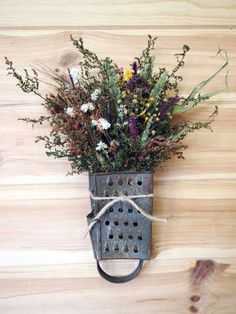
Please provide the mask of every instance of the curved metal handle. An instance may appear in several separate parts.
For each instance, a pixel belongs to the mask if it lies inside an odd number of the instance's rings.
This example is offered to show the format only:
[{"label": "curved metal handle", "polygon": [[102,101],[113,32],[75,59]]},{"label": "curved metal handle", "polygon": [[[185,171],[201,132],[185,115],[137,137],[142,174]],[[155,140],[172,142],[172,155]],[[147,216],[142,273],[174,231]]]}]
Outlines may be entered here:
[{"label": "curved metal handle", "polygon": [[143,264],[143,260],[141,259],[140,258],[139,263],[137,266],[130,274],[122,276],[113,276],[108,274],[101,268],[100,263],[97,259],[97,269],[99,273],[101,276],[102,277],[108,281],[114,283],[125,283],[132,280],[133,279],[138,275],[142,268]]}]

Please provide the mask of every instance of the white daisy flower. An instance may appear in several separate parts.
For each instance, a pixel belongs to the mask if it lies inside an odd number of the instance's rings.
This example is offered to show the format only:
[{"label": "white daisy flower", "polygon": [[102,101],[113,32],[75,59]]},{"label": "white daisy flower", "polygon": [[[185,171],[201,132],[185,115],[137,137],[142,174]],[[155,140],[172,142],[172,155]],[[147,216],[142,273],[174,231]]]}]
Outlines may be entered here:
[{"label": "white daisy flower", "polygon": [[98,97],[101,93],[101,89],[96,89],[92,92],[91,96],[91,100],[94,101],[95,101],[99,98]]},{"label": "white daisy flower", "polygon": [[68,107],[66,110],[66,112],[69,116],[73,117],[74,115],[74,111],[72,107]]},{"label": "white daisy flower", "polygon": [[107,149],[108,146],[106,145],[107,144],[102,141],[100,141],[97,145],[96,150],[99,151],[106,149]]},{"label": "white daisy flower", "polygon": [[81,70],[79,66],[73,66],[73,67],[69,69],[69,73],[74,83],[74,84],[78,83],[79,80],[81,76]]},{"label": "white daisy flower", "polygon": [[91,111],[95,109],[94,105],[91,103],[84,103],[81,107],[80,109],[82,109],[80,110],[86,113],[87,111]]},{"label": "white daisy flower", "polygon": [[98,125],[98,121],[93,119],[91,121],[92,126],[97,126]]},{"label": "white daisy flower", "polygon": [[108,130],[106,129],[110,128],[111,124],[105,119],[103,118],[101,118],[97,120],[92,119],[91,122],[91,123],[93,126],[97,126],[100,131],[104,130]]},{"label": "white daisy flower", "polygon": [[109,128],[110,128],[111,124],[105,119],[104,118],[100,118],[98,121],[99,128],[100,127],[102,128],[100,129],[105,129],[105,130]]}]

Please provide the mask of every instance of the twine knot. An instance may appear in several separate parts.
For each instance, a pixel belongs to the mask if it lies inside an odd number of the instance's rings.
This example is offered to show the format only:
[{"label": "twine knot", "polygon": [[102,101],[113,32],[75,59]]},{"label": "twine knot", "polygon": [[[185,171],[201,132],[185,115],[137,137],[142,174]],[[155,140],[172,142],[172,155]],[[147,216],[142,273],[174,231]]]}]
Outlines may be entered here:
[{"label": "twine knot", "polygon": [[97,222],[104,214],[107,210],[109,208],[116,203],[120,201],[125,201],[129,203],[138,211],[144,216],[149,219],[153,221],[163,222],[167,222],[169,218],[159,217],[153,216],[148,213],[138,205],[137,204],[133,199],[140,198],[149,197],[153,197],[153,194],[146,194],[132,195],[128,195],[112,196],[104,197],[94,196],[91,191],[90,193],[90,197],[94,200],[112,200],[104,206],[91,221],[88,226],[85,234],[84,237],[87,236],[88,233]]}]

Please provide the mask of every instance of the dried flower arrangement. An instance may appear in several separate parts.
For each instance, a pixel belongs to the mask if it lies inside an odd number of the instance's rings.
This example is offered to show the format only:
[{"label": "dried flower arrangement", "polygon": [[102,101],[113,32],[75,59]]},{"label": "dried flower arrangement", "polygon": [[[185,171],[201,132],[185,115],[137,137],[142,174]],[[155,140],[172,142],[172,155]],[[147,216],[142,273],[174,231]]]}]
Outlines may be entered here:
[{"label": "dried flower arrangement", "polygon": [[164,68],[160,68],[158,74],[153,71],[155,58],[151,53],[154,49],[156,38],[148,37],[148,45],[143,51],[141,56],[137,57],[130,68],[120,68],[108,57],[102,60],[94,53],[85,48],[82,38],[75,39],[71,36],[72,42],[82,55],[83,59],[79,64],[79,68],[68,69],[68,78],[60,77],[54,72],[48,74],[56,86],[55,92],[49,95],[44,96],[39,93],[39,86],[40,80],[37,71],[33,69],[32,75],[25,69],[25,76],[18,73],[13,66],[12,62],[5,58],[9,73],[17,79],[19,87],[26,93],[33,93],[42,98],[48,114],[37,119],[23,118],[22,120],[35,124],[45,122],[50,124],[51,132],[49,136],[38,136],[36,141],[44,141],[47,155],[57,158],[67,157],[71,163],[72,169],[71,173],[91,172],[90,173],[117,171],[136,171],[153,169],[174,155],[183,159],[183,149],[187,147],[182,143],[182,139],[189,133],[202,128],[210,129],[210,125],[217,113],[217,106],[209,118],[204,122],[194,122],[183,120],[174,123],[173,116],[186,111],[216,94],[216,92],[200,94],[201,89],[225,67],[228,62],[227,55],[223,66],[207,80],[202,82],[195,87],[188,97],[181,97],[178,92],[178,81],[182,80],[181,76],[177,75],[177,71],[184,66],[184,59],[190,48],[185,44],[181,53],[175,55],[177,59],[177,65],[170,73]]},{"label": "dried flower arrangement", "polygon": [[[163,221],[163,218],[152,217],[152,170],[173,156],[183,159],[183,151],[186,147],[182,141],[187,134],[203,128],[211,130],[211,125],[218,111],[217,106],[205,122],[192,122],[181,118],[175,119],[174,116],[189,110],[219,92],[199,93],[207,84],[228,65],[227,53],[221,50],[217,53],[224,59],[224,63],[211,77],[197,85],[187,97],[179,96],[178,83],[183,78],[176,73],[183,67],[189,47],[184,45],[181,53],[176,54],[177,64],[171,72],[161,67],[158,72],[154,72],[154,45],[157,38],[149,35],[147,45],[140,57],[136,57],[129,68],[124,69],[118,66],[108,57],[101,59],[94,53],[84,47],[83,38],[71,39],[83,58],[78,67],[69,69],[67,77],[61,77],[56,72],[48,70],[47,75],[53,82],[54,92],[45,96],[39,92],[40,77],[34,68],[31,75],[25,68],[24,75],[18,73],[10,60],[6,58],[8,73],[18,80],[18,85],[25,93],[33,93],[41,97],[47,113],[37,119],[27,118],[19,119],[34,124],[47,123],[51,129],[50,136],[37,136],[36,141],[44,141],[47,155],[56,158],[68,158],[71,164],[70,175],[89,171],[89,182],[92,210],[88,217],[88,223],[98,270],[101,276],[114,283],[126,282],[134,278],[141,271],[143,260],[151,258],[151,220]],[[122,258],[139,259],[139,264],[133,272],[124,276],[113,276],[108,274],[101,268],[99,261],[103,259],[119,259]],[[227,74],[225,82],[227,86]]]}]

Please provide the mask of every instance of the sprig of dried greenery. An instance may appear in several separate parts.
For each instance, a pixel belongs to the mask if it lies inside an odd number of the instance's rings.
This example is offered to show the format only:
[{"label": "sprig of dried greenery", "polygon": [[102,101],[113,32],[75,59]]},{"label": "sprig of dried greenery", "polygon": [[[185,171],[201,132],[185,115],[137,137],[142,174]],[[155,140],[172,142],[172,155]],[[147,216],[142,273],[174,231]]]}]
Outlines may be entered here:
[{"label": "sprig of dried greenery", "polygon": [[82,58],[77,68],[68,69],[68,77],[61,77],[51,71],[47,74],[55,83],[54,92],[48,95],[42,95],[39,91],[40,79],[37,71],[33,68],[31,73],[24,68],[23,74],[18,73],[9,59],[5,57],[8,73],[17,79],[17,84],[25,93],[33,93],[42,98],[47,113],[37,119],[29,118],[19,118],[32,125],[46,123],[52,128],[49,136],[38,136],[35,142],[44,141],[47,155],[56,158],[68,158],[71,164],[71,174],[87,171],[91,173],[98,172],[151,170],[175,155],[179,158],[183,158],[183,151],[187,146],[181,142],[187,134],[203,128],[211,130],[211,124],[218,112],[217,107],[205,122],[193,122],[182,119],[176,122],[173,116],[186,111],[215,95],[218,91],[203,94],[199,93],[208,83],[228,65],[227,53],[221,49],[219,53],[224,59],[224,64],[208,79],[198,84],[187,97],[179,96],[178,83],[183,77],[177,74],[184,65],[186,55],[190,49],[187,45],[183,46],[182,52],[175,55],[177,63],[172,71],[168,72],[166,68],[160,68],[158,72],[154,72],[154,64],[155,58],[153,54],[157,37],[148,36],[147,46],[140,56],[135,58],[130,68],[120,68],[108,57],[101,59],[93,52],[86,48],[82,38],[76,39],[71,36],[71,41],[78,50]]}]

